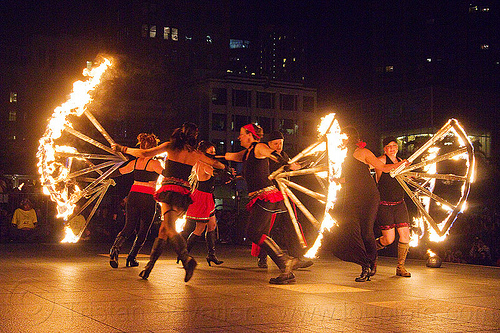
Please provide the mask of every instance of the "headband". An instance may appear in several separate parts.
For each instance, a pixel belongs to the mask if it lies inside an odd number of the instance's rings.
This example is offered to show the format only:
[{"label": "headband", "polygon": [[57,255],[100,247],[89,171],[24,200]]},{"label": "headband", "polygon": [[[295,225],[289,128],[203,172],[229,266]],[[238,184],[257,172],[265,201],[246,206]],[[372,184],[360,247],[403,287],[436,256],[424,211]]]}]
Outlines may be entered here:
[{"label": "headband", "polygon": [[261,139],[259,135],[257,135],[255,130],[252,124],[248,124],[242,127],[247,130],[247,131],[251,133],[259,140]]}]

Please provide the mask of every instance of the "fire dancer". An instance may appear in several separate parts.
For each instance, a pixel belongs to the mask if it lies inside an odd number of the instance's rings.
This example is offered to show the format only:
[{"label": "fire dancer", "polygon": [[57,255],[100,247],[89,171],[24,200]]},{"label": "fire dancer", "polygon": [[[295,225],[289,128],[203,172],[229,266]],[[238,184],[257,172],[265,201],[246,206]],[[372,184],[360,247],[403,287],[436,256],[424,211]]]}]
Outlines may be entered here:
[{"label": "fire dancer", "polygon": [[[272,229],[271,233],[273,237],[277,237],[276,233],[280,231],[280,236],[275,240],[283,239],[283,244],[289,255],[298,259],[292,269],[297,269],[310,267],[314,263],[310,260],[304,260],[303,258],[305,251],[300,244],[295,232],[289,213],[285,212],[286,213],[277,214],[273,217],[274,221],[270,224]],[[284,138],[283,134],[279,131],[274,131],[269,134],[268,138],[267,145],[283,158],[284,162],[291,160],[287,153],[283,150]],[[265,250],[259,248],[256,244],[252,244],[254,249],[253,253],[258,255],[258,267],[263,268],[267,268],[267,254]],[[280,168],[283,165],[271,159],[269,160],[270,174]],[[290,170],[295,170],[300,169],[299,163],[295,163],[290,166]],[[272,180],[276,187],[277,187],[277,182]],[[297,221],[301,230],[302,232],[302,227],[298,221]],[[303,239],[305,239],[304,235],[302,234]]]},{"label": "fire dancer", "polygon": [[[195,180],[193,181],[196,185],[192,195],[193,203],[188,209],[186,213],[186,218],[194,221],[196,226],[194,231],[187,237],[187,249],[189,253],[197,240],[202,237],[202,234],[205,230],[205,237],[208,254],[206,258],[208,264],[211,265],[212,262],[217,265],[224,263],[215,256],[215,245],[217,237],[216,232],[215,204],[213,195],[215,182],[214,171],[213,167],[202,161],[198,161],[193,168]],[[208,141],[201,141],[198,145],[198,150],[211,158],[215,158],[215,145]]]},{"label": "fire dancer", "polygon": [[[126,267],[135,267],[139,265],[136,258],[145,241],[153,222],[156,209],[156,203],[154,196],[156,182],[163,169],[159,161],[149,157],[147,158],[138,158],[129,162],[123,167],[117,170],[120,175],[133,173],[134,181],[127,198],[126,204],[125,223],[123,228],[117,236],[110,250],[110,265],[114,268],[118,268],[118,256],[123,243],[137,230],[136,238],[126,260]],[[154,134],[141,133],[137,137],[138,144],[141,149],[149,149],[157,146],[159,141]]]},{"label": "fire dancer", "polygon": [[[398,250],[398,262],[396,270],[396,276],[411,277],[411,273],[406,270],[404,266],[409,247],[410,238],[409,223],[409,217],[406,205],[404,199],[404,191],[396,179],[392,177],[387,173],[377,169],[376,172],[376,177],[381,200],[378,210],[376,222],[382,233],[382,236],[376,239],[377,250],[380,250],[393,243],[395,239],[395,229],[396,227],[399,235]],[[398,150],[398,140],[394,137],[390,136],[383,139],[383,145],[384,155],[377,157],[381,162],[387,165],[394,165],[402,160],[397,156]]]},{"label": "fire dancer", "polygon": [[156,262],[161,255],[168,239],[182,262],[186,274],[184,279],[185,283],[190,280],[197,264],[194,258],[189,255],[186,246],[186,240],[175,230],[175,221],[182,216],[192,202],[190,185],[188,180],[193,166],[200,160],[216,168],[223,169],[225,165],[208,157],[196,150],[198,127],[192,123],[184,123],[181,127],[176,129],[171,136],[170,141],[161,144],[156,147],[144,150],[130,148],[114,144],[113,149],[138,157],[151,157],[164,152],[168,153],[165,163],[165,167],[162,173],[164,177],[161,188],[156,192],[155,197],[161,204],[162,219],[158,236],[155,240],[150,255],[150,259],[145,268],[139,275],[144,279],[148,278]]},{"label": "fire dancer", "polygon": [[246,208],[250,211],[248,219],[247,230],[247,237],[253,242],[263,248],[279,268],[282,272],[278,277],[270,279],[269,283],[274,284],[286,284],[295,282],[295,276],[292,271],[295,260],[285,254],[269,235],[271,220],[273,214],[286,212],[281,192],[275,187],[269,177],[269,158],[279,161],[283,164],[288,164],[283,158],[267,145],[259,142],[263,135],[263,131],[261,127],[255,124],[247,124],[240,129],[240,134],[238,138],[241,144],[245,149],[236,153],[226,153],[224,157],[228,160],[244,163],[243,175],[247,183],[250,201]]},{"label": "fire dancer", "polygon": [[347,148],[347,155],[343,163],[341,179],[342,187],[338,195],[337,203],[330,213],[338,223],[337,229],[333,233],[333,253],[342,260],[359,264],[363,268],[360,276],[355,279],[356,283],[368,281],[375,271],[376,249],[376,243],[373,229],[380,198],[374,179],[370,176],[369,167],[372,166],[387,173],[406,161],[393,164],[383,164],[369,149],[365,148],[366,144],[360,140],[358,131],[353,127],[344,127],[342,133],[348,137],[342,141]]}]

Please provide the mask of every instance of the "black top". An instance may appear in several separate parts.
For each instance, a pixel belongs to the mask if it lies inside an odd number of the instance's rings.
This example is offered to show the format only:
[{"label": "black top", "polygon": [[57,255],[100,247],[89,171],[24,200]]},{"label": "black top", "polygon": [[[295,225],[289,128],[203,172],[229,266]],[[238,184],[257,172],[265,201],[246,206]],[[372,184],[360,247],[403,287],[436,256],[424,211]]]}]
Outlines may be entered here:
[{"label": "black top", "polygon": [[203,181],[198,181],[197,186],[197,190],[208,193],[213,193],[215,188],[215,177],[210,177],[210,179]]},{"label": "black top", "polygon": [[250,148],[245,152],[243,170],[243,175],[247,183],[247,188],[249,193],[274,185],[268,178],[269,174],[269,158],[260,159],[256,158],[254,153],[257,142],[254,142]]},{"label": "black top", "polygon": [[144,168],[145,169],[136,169],[136,166],[137,160],[136,158],[134,166],[133,177],[134,181],[147,182],[152,181],[156,181],[158,177],[158,174],[154,171],[147,171],[147,166],[151,159],[148,160]]},{"label": "black top", "polygon": [[165,167],[162,173],[163,176],[167,178],[172,177],[188,181],[192,169],[192,165],[190,165],[170,160],[166,160],[165,165]]},{"label": "black top", "polygon": [[[394,202],[398,202],[404,199],[404,190],[395,178],[391,177],[389,173],[382,173],[378,182],[378,188],[380,195],[381,201]],[[393,164],[392,160],[386,155],[386,164]],[[397,157],[398,161],[401,160]]]}]

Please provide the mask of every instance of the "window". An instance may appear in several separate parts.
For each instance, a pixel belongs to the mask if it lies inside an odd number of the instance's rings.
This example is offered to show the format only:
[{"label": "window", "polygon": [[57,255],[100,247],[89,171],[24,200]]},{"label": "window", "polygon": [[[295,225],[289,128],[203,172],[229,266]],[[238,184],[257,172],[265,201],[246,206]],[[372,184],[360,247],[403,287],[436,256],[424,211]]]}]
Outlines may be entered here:
[{"label": "window", "polygon": [[212,115],[212,130],[219,131],[225,131],[226,129],[226,115],[224,114],[219,114],[215,113],[213,114]]},{"label": "window", "polygon": [[257,108],[266,109],[274,109],[275,107],[275,93],[257,92]]},{"label": "window", "polygon": [[298,126],[295,120],[291,119],[282,119],[280,125],[280,130],[283,134],[290,135],[294,135],[297,133],[298,127]]},{"label": "window", "polygon": [[280,94],[280,110],[284,110],[295,111],[297,110],[297,95]]},{"label": "window", "polygon": [[226,105],[227,103],[227,90],[224,88],[213,88],[212,91],[211,100],[214,105]]},{"label": "window", "polygon": [[488,50],[489,49],[489,45],[487,44],[481,44],[480,47],[482,50]]},{"label": "window", "polygon": [[149,33],[149,37],[151,38],[155,38],[156,36],[156,25],[152,25],[150,28]]},{"label": "window", "polygon": [[17,112],[15,110],[11,110],[9,113],[9,121],[11,122],[15,122],[17,119]]},{"label": "window", "polygon": [[143,24],[142,27],[141,32],[141,36],[144,38],[146,38],[148,35],[149,28],[147,24]]},{"label": "window", "polygon": [[17,103],[17,96],[18,98],[17,92],[10,92],[10,102],[13,103]]},{"label": "window", "polygon": [[273,132],[273,120],[272,118],[264,117],[258,117],[257,122],[262,128],[265,134],[266,133],[270,133],[272,130]]},{"label": "window", "polygon": [[314,136],[317,134],[317,130],[314,121],[309,120],[305,120],[303,124],[302,135],[305,136]]},{"label": "window", "polygon": [[92,61],[88,61],[86,62],[87,66],[86,66],[89,71],[92,67],[93,65],[93,62]]},{"label": "window", "polygon": [[250,42],[246,40],[230,39],[230,49],[234,49],[249,48]]},{"label": "window", "polygon": [[232,92],[233,102],[232,100],[232,105],[238,107],[250,107],[251,105],[251,93],[250,91],[242,90],[233,90]]},{"label": "window", "polygon": [[241,127],[242,127],[250,123],[250,118],[249,116],[237,115],[233,115],[232,118],[232,126],[231,124],[232,131],[239,132]]},{"label": "window", "polygon": [[394,70],[394,66],[390,65],[385,67],[385,72],[390,73],[392,73]]},{"label": "window", "polygon": [[306,112],[314,112],[314,97],[312,96],[304,96],[303,99],[303,111]]},{"label": "window", "polygon": [[171,31],[171,39],[174,41],[178,41],[179,37],[178,39],[178,29],[176,28],[172,28]]},{"label": "window", "polygon": [[168,40],[170,37],[171,30],[170,27],[164,27],[163,39],[164,38],[166,40]]},{"label": "window", "polygon": [[220,155],[222,155],[226,153],[227,151],[226,144],[225,146],[225,141],[220,140],[222,141],[216,141],[216,152]]}]

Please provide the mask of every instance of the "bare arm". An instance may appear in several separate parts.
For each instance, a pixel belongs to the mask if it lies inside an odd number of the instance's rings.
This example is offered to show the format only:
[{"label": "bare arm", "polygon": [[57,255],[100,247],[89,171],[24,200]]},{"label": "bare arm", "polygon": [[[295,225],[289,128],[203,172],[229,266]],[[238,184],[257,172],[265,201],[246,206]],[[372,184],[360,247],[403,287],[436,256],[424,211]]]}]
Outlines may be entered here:
[{"label": "bare arm", "polygon": [[199,152],[194,152],[199,155],[199,160],[215,168],[220,169],[224,169],[226,166],[222,163],[205,155],[204,154]]},{"label": "bare arm", "polygon": [[167,152],[167,146],[169,142],[165,142],[155,147],[148,149],[142,149],[126,147],[116,144],[112,145],[113,150],[118,151],[137,157],[147,158],[148,157],[153,157],[164,152]]},{"label": "bare arm", "polygon": [[354,156],[357,159],[367,164],[373,166],[376,170],[383,172],[388,173],[392,170],[407,162],[406,160],[393,164],[385,164],[374,155],[369,149],[363,148],[364,149],[359,149],[355,151]]},{"label": "bare arm", "polygon": [[[383,172],[381,170],[377,169],[375,169],[376,177],[376,181],[378,182]],[[380,156],[378,158],[381,162],[385,164],[386,162],[386,156],[384,155]]]},{"label": "bare arm", "polygon": [[230,153],[232,152],[225,153],[224,158],[229,161],[242,162],[243,162],[243,157],[246,151],[247,150],[243,150],[235,153]]}]

